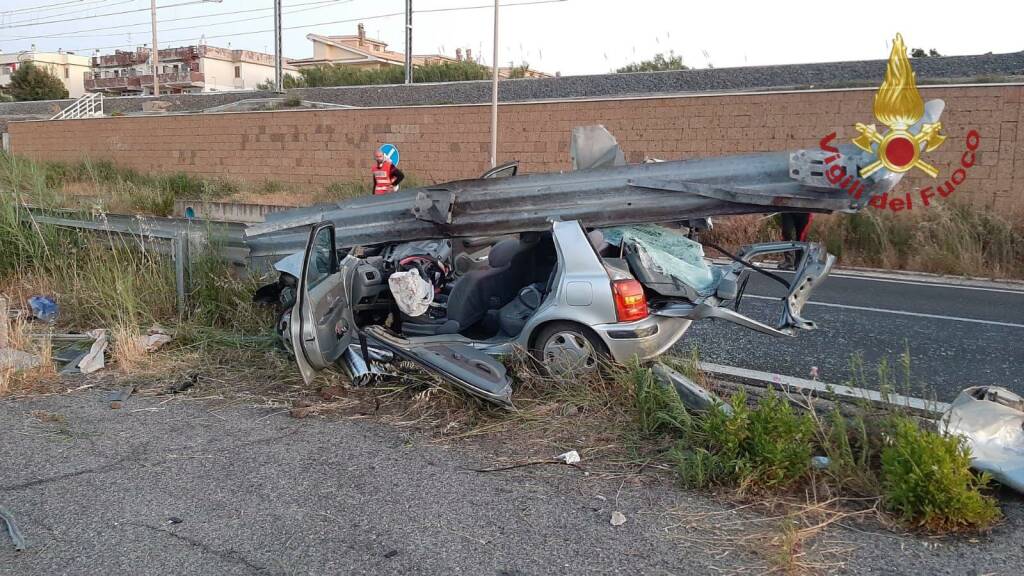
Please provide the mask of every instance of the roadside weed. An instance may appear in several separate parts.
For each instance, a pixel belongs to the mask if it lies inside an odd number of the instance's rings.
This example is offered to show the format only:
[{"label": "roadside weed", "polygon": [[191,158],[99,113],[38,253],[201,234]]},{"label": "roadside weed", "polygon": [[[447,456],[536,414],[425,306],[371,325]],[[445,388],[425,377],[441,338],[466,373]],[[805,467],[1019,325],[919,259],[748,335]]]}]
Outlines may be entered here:
[{"label": "roadside weed", "polygon": [[956,436],[945,436],[935,431],[923,428],[915,421],[906,417],[895,417],[888,423],[886,441],[881,453],[881,470],[884,506],[905,522],[934,530],[949,531],[986,529],[1002,516],[994,499],[980,493],[990,480],[987,474],[976,475],[969,469],[970,459],[969,450],[962,439]]}]

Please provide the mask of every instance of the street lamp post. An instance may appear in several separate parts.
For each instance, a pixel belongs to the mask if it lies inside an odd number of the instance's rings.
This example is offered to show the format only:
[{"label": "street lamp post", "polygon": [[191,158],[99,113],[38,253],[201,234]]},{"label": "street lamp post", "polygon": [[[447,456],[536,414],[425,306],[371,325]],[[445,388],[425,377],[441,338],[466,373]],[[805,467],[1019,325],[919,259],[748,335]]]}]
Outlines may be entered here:
[{"label": "street lamp post", "polygon": [[499,0],[495,0],[494,5],[494,26],[493,41],[492,84],[491,128],[491,146],[490,157],[491,167],[497,166],[497,150],[498,108],[498,72],[499,46],[498,42],[499,38]]},{"label": "street lamp post", "polygon": [[275,50],[274,54],[275,62],[275,91],[279,93],[283,91],[282,32],[282,13],[281,0],[274,0],[274,40]]},{"label": "street lamp post", "polygon": [[413,83],[412,47],[412,0],[406,0],[405,23],[405,77],[404,81],[407,85]]},{"label": "street lamp post", "polygon": [[157,37],[157,11],[156,0],[151,0],[151,14],[152,36],[151,63],[154,83],[153,88],[153,92],[154,96],[160,96],[159,77],[159,51]]}]

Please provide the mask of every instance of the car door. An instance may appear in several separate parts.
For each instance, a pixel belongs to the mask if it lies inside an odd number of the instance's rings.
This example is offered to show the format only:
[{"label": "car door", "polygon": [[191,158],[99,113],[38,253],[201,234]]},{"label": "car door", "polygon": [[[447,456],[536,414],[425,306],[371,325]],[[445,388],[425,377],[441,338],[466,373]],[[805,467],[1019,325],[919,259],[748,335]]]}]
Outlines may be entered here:
[{"label": "car door", "polygon": [[395,334],[380,326],[367,326],[363,333],[371,346],[386,349],[404,359],[417,363],[423,368],[440,376],[453,384],[474,395],[505,407],[512,407],[512,378],[501,361],[464,343],[436,341],[414,341]]},{"label": "car door", "polygon": [[350,303],[352,274],[360,260],[349,255],[339,263],[335,242],[335,232],[333,224],[320,224],[311,230],[304,254],[295,304],[293,308],[290,324],[291,338],[296,359],[304,380],[309,384],[316,372],[333,364],[341,357],[352,341],[354,327]]}]

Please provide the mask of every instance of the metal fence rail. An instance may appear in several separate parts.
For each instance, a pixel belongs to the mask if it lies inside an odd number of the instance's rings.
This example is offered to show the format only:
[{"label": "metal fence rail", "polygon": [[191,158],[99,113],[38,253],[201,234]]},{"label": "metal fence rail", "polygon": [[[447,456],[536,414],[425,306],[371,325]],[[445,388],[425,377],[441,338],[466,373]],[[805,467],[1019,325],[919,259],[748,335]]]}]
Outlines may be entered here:
[{"label": "metal fence rail", "polygon": [[147,217],[112,214],[104,214],[93,217],[84,217],[79,213],[67,211],[50,211],[32,207],[24,207],[22,214],[23,221],[93,232],[135,237],[145,241],[159,241],[155,246],[171,256],[175,269],[176,292],[179,311],[184,313],[189,286],[188,272],[191,262],[191,253],[196,248],[213,246],[217,249],[218,255],[234,265],[252,267],[243,233],[245,225],[176,218]]}]

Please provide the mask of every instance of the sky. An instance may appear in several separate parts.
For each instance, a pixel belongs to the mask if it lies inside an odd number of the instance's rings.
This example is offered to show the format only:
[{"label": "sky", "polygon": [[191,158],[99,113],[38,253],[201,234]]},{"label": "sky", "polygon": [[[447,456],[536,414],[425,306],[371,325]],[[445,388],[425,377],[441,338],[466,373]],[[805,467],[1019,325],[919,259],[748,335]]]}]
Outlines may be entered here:
[{"label": "sky", "polygon": [[[889,42],[900,31],[909,47],[936,48],[943,56],[1024,51],[1024,39],[1017,30],[1024,14],[1024,3],[993,0],[912,2],[865,0],[853,3],[819,1],[555,0],[500,0],[499,64],[527,62],[533,69],[566,75],[605,73],[627,64],[671,51],[682,56],[685,64],[693,68],[745,66],[887,58]],[[41,51],[69,50],[85,55],[150,44],[150,0],[0,0],[0,52],[9,53],[35,48]],[[198,43],[203,36],[210,45],[268,52],[273,51],[273,0],[158,0],[158,38],[161,49]],[[355,33],[357,22],[363,21],[368,35],[387,42],[391,50],[404,51],[404,0],[283,0],[283,54],[291,59],[313,56],[306,34],[341,35]],[[486,65],[492,62],[493,0],[413,0],[413,53],[455,53],[455,48],[470,48]]]}]

